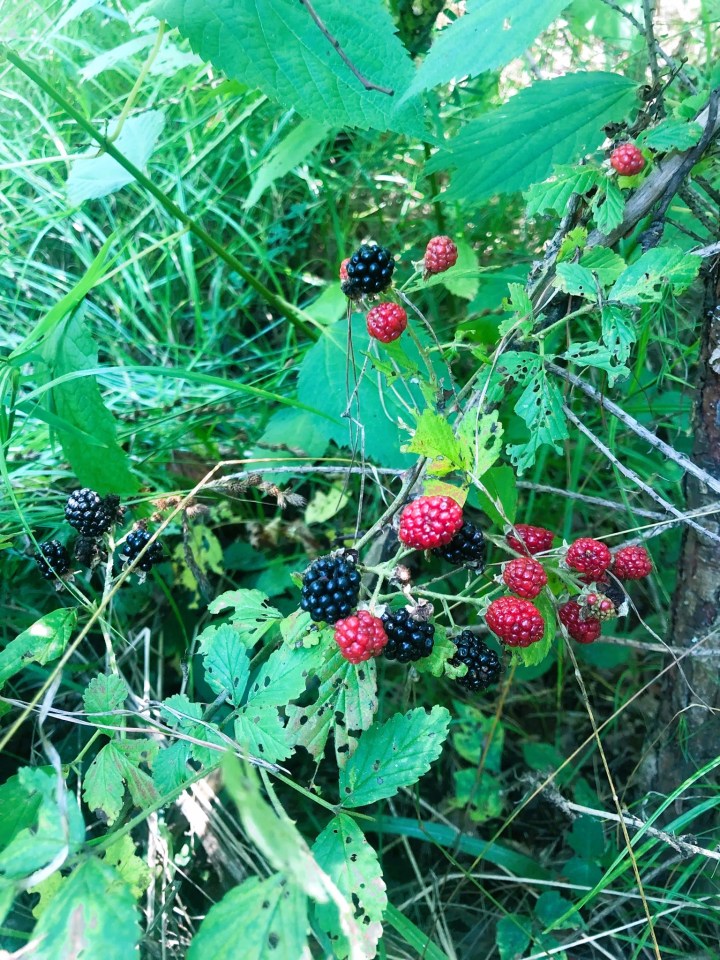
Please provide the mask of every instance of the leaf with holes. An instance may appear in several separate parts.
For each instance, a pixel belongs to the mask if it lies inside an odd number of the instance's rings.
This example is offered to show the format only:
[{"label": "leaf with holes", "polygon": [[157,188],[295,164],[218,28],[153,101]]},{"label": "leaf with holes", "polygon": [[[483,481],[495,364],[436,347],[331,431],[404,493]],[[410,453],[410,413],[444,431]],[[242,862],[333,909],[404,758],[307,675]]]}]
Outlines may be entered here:
[{"label": "leaf with holes", "polygon": [[502,452],[503,425],[499,421],[497,411],[484,415],[477,406],[466,412],[457,431],[457,437],[460,448],[463,467],[473,482],[483,476],[494,464]]},{"label": "leaf with holes", "polygon": [[411,785],[427,772],[432,762],[438,758],[448,731],[450,715],[446,707],[434,706],[429,714],[422,708],[409,711],[406,715],[397,714],[383,724],[375,724],[360,737],[356,750],[341,772],[339,788],[342,805],[353,808],[366,805],[394,795],[403,787]]},{"label": "leaf with holes", "polygon": [[428,468],[429,472],[436,475],[443,475],[456,469],[461,464],[461,454],[458,442],[455,437],[451,426],[446,418],[430,409],[426,408],[419,417],[413,437],[409,444],[402,448],[406,452],[415,453],[430,460]]},{"label": "leaf with holes", "polygon": [[581,266],[591,270],[597,277],[602,286],[606,287],[612,285],[625,269],[627,265],[623,258],[613,251],[605,247],[597,246],[591,248],[584,253],[580,261]]},{"label": "leaf with holes", "polygon": [[230,619],[234,628],[239,632],[240,639],[248,646],[253,646],[272,628],[277,621],[282,619],[282,614],[269,604],[267,595],[259,590],[240,589],[223,593],[211,602],[208,606],[209,613],[216,614],[231,610]]},{"label": "leaf with holes", "polygon": [[558,454],[562,453],[561,441],[568,439],[567,425],[563,411],[563,399],[558,387],[548,379],[545,369],[538,365],[535,375],[531,378],[520,397],[515,407],[515,411],[524,421],[530,433],[529,441],[520,444],[508,445],[507,452],[519,474],[531,467],[541,446],[548,445]]},{"label": "leaf with holes", "polygon": [[33,960],[76,960],[80,957],[101,957],[105,960],[132,960],[138,956],[140,933],[139,915],[129,886],[113,867],[97,858],[92,857],[83,861],[63,884],[45,909],[32,934],[35,944],[32,954]]},{"label": "leaf with holes", "polygon": [[[354,820],[346,814],[341,813],[330,821],[314,843],[312,851],[320,867],[330,876],[346,899],[355,904],[355,917],[361,932],[362,939],[360,944],[363,957],[375,958],[378,941],[382,935],[382,919],[387,903],[386,886],[382,878],[382,870],[376,853]],[[349,946],[340,924],[337,908],[333,902],[314,907],[318,925],[329,937],[333,946],[333,956],[343,960],[348,956]]]},{"label": "leaf with holes", "polygon": [[88,716],[88,720],[110,736],[114,736],[114,731],[105,729],[108,725],[113,727],[122,726],[124,722],[123,718],[111,713],[121,709],[129,693],[128,686],[122,678],[116,675],[100,675],[91,680],[83,695],[83,703]]},{"label": "leaf with holes", "polygon": [[208,911],[188,949],[187,960],[238,960],[238,950],[241,950],[243,960],[267,960],[271,955],[274,960],[301,960],[309,955],[307,941],[307,901],[303,892],[280,874],[275,874],[263,882],[253,877],[231,890]]},{"label": "leaf with holes", "polygon": [[209,626],[199,636],[199,651],[204,659],[205,677],[212,689],[219,694],[227,690],[227,696],[235,706],[240,704],[249,678],[250,662],[245,645],[242,641],[238,632],[232,625],[225,624],[219,627]]},{"label": "leaf with holes", "polygon": [[319,646],[307,647],[300,647],[284,644],[272,653],[253,678],[247,691],[247,703],[254,709],[284,705],[304,692],[309,678],[314,676],[323,658],[323,651]]},{"label": "leaf with holes", "polygon": [[635,324],[629,311],[625,311],[619,307],[611,304],[605,304],[602,310],[602,340],[620,365],[629,358],[632,347],[637,339],[637,332]]},{"label": "leaf with holes", "polygon": [[556,276],[553,282],[554,286],[573,296],[578,296],[595,301],[598,295],[597,283],[591,270],[577,263],[562,262],[557,264],[556,271]]},{"label": "leaf with holes", "polygon": [[678,295],[688,288],[697,275],[702,263],[702,258],[686,253],[679,248],[668,246],[648,250],[634,263],[629,266],[616,281],[609,293],[610,300],[633,305],[660,301],[670,287],[673,293]]},{"label": "leaf with holes", "polygon": [[288,742],[289,736],[276,708],[271,706],[256,707],[251,703],[240,712],[235,722],[234,731],[235,739],[250,755],[272,763],[287,759],[293,752],[294,746]]},{"label": "leaf with holes", "polygon": [[[160,749],[153,765],[153,782],[161,795],[169,795],[174,793],[192,778],[194,771],[189,767],[188,762],[190,758],[190,744],[186,741],[178,741]],[[221,758],[218,754],[218,763]]]},{"label": "leaf with holes", "polygon": [[83,798],[91,810],[103,810],[111,825],[121,812],[126,786],[134,804],[142,809],[149,807],[158,797],[157,791],[150,775],[140,768],[141,762],[151,767],[159,748],[157,743],[146,740],[132,741],[128,740],[107,743],[94,759],[87,772],[84,783]]},{"label": "leaf with holes", "polygon": [[10,677],[18,673],[30,662],[45,664],[60,657],[66,648],[77,619],[77,611],[72,608],[62,608],[45,615],[8,643],[0,653],[0,689]]},{"label": "leaf with holes", "polygon": [[624,378],[630,375],[630,370],[623,364],[618,364],[614,355],[608,347],[599,345],[594,342],[586,342],[582,343],[575,343],[561,356],[569,362],[582,366],[590,366],[607,371],[610,388],[614,385],[617,378]]},{"label": "leaf with holes", "polygon": [[597,193],[592,197],[591,208],[598,228],[603,234],[608,234],[622,223],[625,206],[625,199],[615,180],[606,179],[599,187]]}]

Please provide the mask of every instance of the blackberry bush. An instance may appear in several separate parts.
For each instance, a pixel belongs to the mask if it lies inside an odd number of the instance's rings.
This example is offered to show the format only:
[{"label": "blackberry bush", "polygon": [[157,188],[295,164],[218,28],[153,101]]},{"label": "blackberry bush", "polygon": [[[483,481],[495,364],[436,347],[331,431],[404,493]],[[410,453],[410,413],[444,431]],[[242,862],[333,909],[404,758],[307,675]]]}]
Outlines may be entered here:
[{"label": "blackberry bush", "polygon": [[39,544],[38,551],[34,557],[39,570],[44,579],[52,580],[58,577],[62,578],[70,570],[70,556],[65,546],[57,540],[52,540]]},{"label": "blackberry bush", "polygon": [[[134,562],[140,553],[150,540],[151,534],[146,530],[139,528],[129,533],[123,546],[122,554],[123,564],[127,566]],[[154,541],[138,563],[136,569],[142,572],[149,572],[153,566],[164,559],[164,552],[162,546],[158,541]]]},{"label": "blackberry bush", "polygon": [[394,612],[388,612],[382,618],[382,623],[388,638],[388,642],[383,651],[385,657],[390,660],[397,660],[402,663],[416,661],[428,656],[433,652],[435,627],[431,622],[417,619],[407,609]]},{"label": "blackberry bush", "polygon": [[309,613],[314,622],[325,622],[332,624],[343,618],[348,617],[358,603],[361,577],[355,566],[355,557],[351,551],[338,554],[319,558],[310,565],[304,574],[300,607]]},{"label": "blackberry bush", "polygon": [[453,641],[456,647],[455,655],[447,662],[452,666],[467,665],[468,669],[466,674],[456,680],[458,684],[473,692],[486,689],[498,681],[502,670],[500,658],[484,641],[469,630],[465,630]]}]

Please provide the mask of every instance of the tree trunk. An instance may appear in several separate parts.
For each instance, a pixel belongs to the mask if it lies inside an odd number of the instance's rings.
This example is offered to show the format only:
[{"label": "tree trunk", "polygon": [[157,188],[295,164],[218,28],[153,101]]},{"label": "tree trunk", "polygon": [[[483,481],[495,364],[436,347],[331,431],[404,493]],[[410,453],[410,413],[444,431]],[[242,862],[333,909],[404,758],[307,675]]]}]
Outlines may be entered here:
[{"label": "tree trunk", "polygon": [[[662,738],[653,745],[646,777],[648,788],[667,795],[693,773],[720,754],[720,605],[720,549],[716,543],[698,536],[694,530],[686,528],[681,555],[680,568],[673,604],[668,642],[675,647],[692,648],[700,640],[714,633],[699,648],[707,652],[716,651],[716,657],[686,657],[679,666],[665,673],[659,706],[657,724],[649,733],[650,741]],[[720,271],[717,267],[707,277],[701,349],[698,373],[698,390],[694,421],[693,460],[715,478],[720,478]],[[687,511],[718,505],[718,496],[689,475],[686,481]],[[720,516],[714,514],[701,522],[720,535]]]}]

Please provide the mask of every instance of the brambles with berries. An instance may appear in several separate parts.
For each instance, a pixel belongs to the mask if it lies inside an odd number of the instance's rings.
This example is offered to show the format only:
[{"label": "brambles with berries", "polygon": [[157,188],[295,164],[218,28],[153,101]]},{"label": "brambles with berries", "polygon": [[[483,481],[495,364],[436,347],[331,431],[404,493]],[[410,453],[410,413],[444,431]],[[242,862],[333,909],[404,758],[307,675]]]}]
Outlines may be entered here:
[{"label": "brambles with berries", "polygon": [[408,320],[406,311],[400,305],[390,302],[383,302],[374,307],[368,312],[366,319],[368,334],[383,343],[389,343],[399,338],[406,328]]},{"label": "brambles with berries", "polygon": [[388,643],[388,637],[383,625],[383,621],[366,610],[361,610],[346,619],[339,620],[335,625],[334,638],[345,659],[354,664],[358,664],[378,655]]},{"label": "brambles with berries", "polygon": [[358,299],[364,295],[381,293],[391,285],[395,262],[393,257],[389,250],[376,244],[363,244],[349,259],[345,266],[347,280],[343,282],[342,288],[347,297],[351,299]]},{"label": "brambles with berries", "polygon": [[603,543],[593,538],[585,537],[576,540],[568,548],[565,558],[566,563],[568,567],[582,574],[586,582],[602,579],[612,562],[612,558],[609,548]]},{"label": "brambles with berries", "polygon": [[405,545],[420,550],[429,550],[449,544],[462,527],[463,521],[463,512],[456,500],[447,496],[420,496],[405,507],[400,515],[399,538]]},{"label": "brambles with berries", "polygon": [[639,546],[629,546],[615,551],[612,560],[612,571],[619,580],[638,580],[643,579],[650,575],[653,569],[652,561],[646,549]]},{"label": "brambles with berries", "polygon": [[433,554],[456,566],[463,566],[474,570],[480,574],[484,570],[486,558],[486,543],[482,530],[468,520],[464,520],[460,529],[446,545],[437,547],[432,550]]},{"label": "brambles with berries", "polygon": [[528,600],[508,596],[504,596],[491,601],[485,616],[489,629],[498,636],[503,643],[512,647],[526,647],[541,640],[545,630],[545,622],[537,607]]},{"label": "brambles with berries", "polygon": [[637,146],[631,143],[625,143],[615,148],[612,153],[610,159],[611,166],[620,174],[624,176],[632,176],[643,170],[646,164],[645,157]]},{"label": "brambles with berries", "polygon": [[39,571],[44,579],[51,580],[64,577],[70,571],[70,557],[66,547],[57,540],[53,540],[39,544],[35,558]]},{"label": "brambles with berries", "polygon": [[414,662],[430,655],[433,651],[435,628],[430,621],[414,615],[412,610],[405,609],[393,612],[386,612],[382,618],[382,623],[388,638],[383,654],[387,660],[396,660],[402,663]]},{"label": "brambles with berries", "polygon": [[601,624],[598,618],[592,617],[583,618],[583,609],[576,600],[570,600],[559,607],[558,615],[561,622],[565,627],[570,637],[580,643],[589,644],[597,640],[601,633]]},{"label": "brambles with berries", "polygon": [[502,670],[500,659],[495,651],[490,648],[482,639],[469,630],[463,630],[459,637],[452,639],[457,651],[448,662],[451,666],[466,665],[468,669],[466,674],[457,678],[456,682],[468,690],[475,692],[486,689],[498,681]]},{"label": "brambles with berries", "polygon": [[551,549],[555,534],[545,528],[526,524],[516,524],[513,532],[507,533],[507,544],[515,551],[524,555],[541,553]]},{"label": "brambles with berries", "polygon": [[65,509],[65,520],[81,534],[88,537],[99,537],[110,530],[112,526],[122,519],[122,515],[119,498],[111,494],[102,498],[94,491],[88,488],[83,488],[74,491],[68,499]]},{"label": "brambles with berries", "polygon": [[349,551],[344,551],[337,554],[319,558],[312,563],[304,574],[300,607],[309,613],[314,622],[325,622],[331,624],[348,616],[357,605],[360,589],[361,577],[355,566],[355,554]]},{"label": "brambles with berries", "polygon": [[503,580],[512,592],[525,599],[533,599],[538,596],[542,589],[547,583],[547,575],[541,563],[531,558],[518,558],[508,562],[505,566],[503,572]]},{"label": "brambles with berries", "polygon": [[423,262],[423,275],[426,279],[432,275],[444,272],[454,266],[458,258],[458,250],[456,245],[450,237],[442,235],[432,238],[427,245]]}]

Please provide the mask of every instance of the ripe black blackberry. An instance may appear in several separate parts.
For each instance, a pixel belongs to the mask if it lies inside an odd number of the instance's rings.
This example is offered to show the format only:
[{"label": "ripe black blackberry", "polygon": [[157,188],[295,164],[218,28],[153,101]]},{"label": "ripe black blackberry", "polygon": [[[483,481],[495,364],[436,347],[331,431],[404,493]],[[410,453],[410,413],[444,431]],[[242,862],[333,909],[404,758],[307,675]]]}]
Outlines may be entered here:
[{"label": "ripe black blackberry", "polygon": [[304,574],[300,607],[310,613],[312,621],[332,624],[349,616],[356,606],[359,594],[361,577],[355,566],[356,554],[350,551],[319,558],[312,563]]},{"label": "ripe black blackberry", "polygon": [[475,569],[479,574],[485,569],[486,555],[486,543],[482,531],[471,522],[466,520],[450,542],[446,545],[434,549],[432,553],[457,566],[463,566]]},{"label": "ripe black blackberry", "polygon": [[120,505],[119,497],[111,495],[102,498],[94,491],[88,488],[83,488],[74,491],[69,497],[65,507],[65,520],[85,537],[100,537],[122,518],[123,511]]},{"label": "ripe black blackberry", "polygon": [[356,299],[365,294],[379,293],[386,289],[390,286],[395,265],[393,257],[388,249],[374,244],[363,244],[349,259],[346,265],[347,280],[342,283],[342,291],[351,299]]},{"label": "ripe black blackberry", "polygon": [[[125,567],[134,561],[151,538],[151,534],[146,530],[139,528],[131,531],[126,538],[121,555]],[[135,569],[142,572],[148,572],[157,563],[161,562],[164,558],[164,552],[161,544],[156,540],[145,553]]]},{"label": "ripe black blackberry", "polygon": [[382,622],[389,641],[383,651],[385,657],[390,660],[397,660],[402,663],[419,660],[430,655],[433,651],[435,627],[431,622],[417,620],[407,609],[393,612],[387,612],[382,618]]},{"label": "ripe black blackberry", "polygon": [[107,560],[107,552],[101,548],[101,542],[92,537],[79,536],[75,542],[74,553],[75,560],[82,566],[93,569],[102,561]]},{"label": "ripe black blackberry", "polygon": [[35,560],[39,570],[44,579],[49,580],[64,576],[70,570],[70,557],[65,546],[55,539],[38,545],[39,549],[35,556]]},{"label": "ripe black blackberry", "polygon": [[451,666],[467,665],[468,671],[464,676],[457,679],[458,684],[474,692],[485,689],[498,681],[501,671],[501,662],[496,652],[488,647],[486,643],[469,630],[464,630],[459,637],[452,639],[456,646],[456,653],[448,662]]}]

